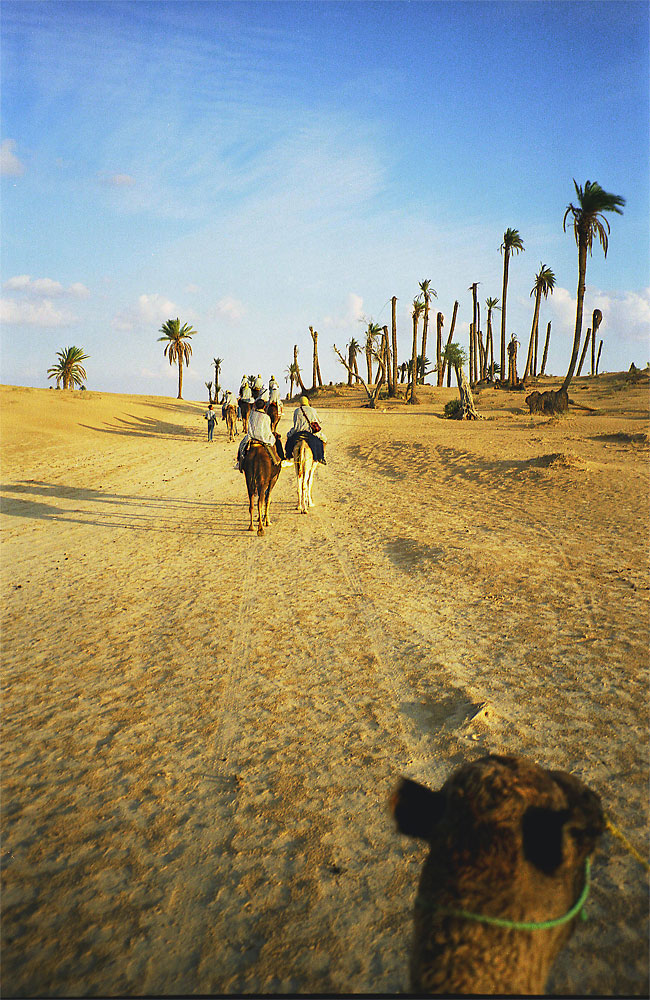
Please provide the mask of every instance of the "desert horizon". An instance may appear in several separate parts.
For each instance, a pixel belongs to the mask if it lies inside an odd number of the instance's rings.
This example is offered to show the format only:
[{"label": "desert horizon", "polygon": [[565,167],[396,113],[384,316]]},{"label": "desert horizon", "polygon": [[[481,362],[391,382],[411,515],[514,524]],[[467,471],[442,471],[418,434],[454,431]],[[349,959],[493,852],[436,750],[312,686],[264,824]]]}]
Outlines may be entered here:
[{"label": "desert horizon", "polygon": [[[248,497],[220,416],[213,443],[206,442],[205,400],[0,386],[3,617],[2,854],[3,993],[12,996],[335,993],[407,993],[413,905],[426,848],[397,834],[387,801],[402,775],[438,789],[457,764],[491,753],[517,754],[575,775],[600,795],[606,813],[642,855],[648,836],[648,371],[573,378],[568,416],[530,416],[523,392],[484,387],[473,393],[480,421],[444,420],[444,406],[459,390],[418,385],[419,407],[383,398],[370,410],[363,389],[327,386],[312,398],[328,437],[327,466],[317,468],[312,511],[297,513],[294,469],[284,467],[271,497],[271,524],[262,538],[248,532]],[[555,995],[642,995],[648,990],[648,890],[644,869],[620,841],[606,832],[594,857],[587,916],[557,960],[548,988]],[[557,389],[561,378],[544,377],[530,387]],[[293,408],[287,403],[278,429],[285,438]]]}]

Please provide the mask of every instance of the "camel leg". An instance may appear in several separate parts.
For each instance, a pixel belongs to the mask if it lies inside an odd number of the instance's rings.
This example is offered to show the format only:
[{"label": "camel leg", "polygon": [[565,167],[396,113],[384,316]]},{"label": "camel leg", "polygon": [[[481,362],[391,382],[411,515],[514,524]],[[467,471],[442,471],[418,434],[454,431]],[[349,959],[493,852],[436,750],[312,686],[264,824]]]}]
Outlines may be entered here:
[{"label": "camel leg", "polygon": [[258,508],[258,527],[257,532],[258,536],[263,535],[264,533],[262,511],[262,495],[259,491],[257,504]]},{"label": "camel leg", "polygon": [[250,522],[248,530],[253,531],[254,530],[253,521],[254,494],[249,494],[249,506]]},{"label": "camel leg", "polygon": [[312,487],[315,471],[315,465],[312,465],[308,478],[308,506],[312,507],[315,505],[312,498]]},{"label": "camel leg", "polygon": [[268,490],[265,495],[265,510],[264,523],[267,528],[271,523],[269,518],[270,498],[270,490]]}]

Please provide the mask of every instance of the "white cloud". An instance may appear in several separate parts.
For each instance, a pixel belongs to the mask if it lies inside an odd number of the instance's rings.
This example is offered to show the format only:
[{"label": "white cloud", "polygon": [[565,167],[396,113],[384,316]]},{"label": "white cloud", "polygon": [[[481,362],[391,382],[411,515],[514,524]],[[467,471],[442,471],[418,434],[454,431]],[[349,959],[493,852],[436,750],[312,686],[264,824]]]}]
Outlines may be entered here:
[{"label": "white cloud", "polygon": [[598,291],[589,297],[590,307],[600,309],[603,315],[603,328],[608,328],[627,340],[640,341],[647,343],[650,339],[650,287],[637,292],[623,292],[610,294]]},{"label": "white cloud", "polygon": [[77,298],[87,298],[90,294],[89,290],[80,282],[73,283],[67,289],[59,282],[50,278],[40,278],[34,279],[29,275],[17,275],[8,279],[3,286],[5,290],[26,295],[32,298],[50,299],[67,295]]},{"label": "white cloud", "polygon": [[25,168],[23,164],[14,153],[16,144],[14,140],[10,139],[5,139],[0,145],[0,174],[7,176],[21,176],[25,173]]},{"label": "white cloud", "polygon": [[67,327],[78,321],[72,314],[57,309],[49,299],[44,299],[40,302],[24,301],[18,301],[11,299],[1,299],[0,304],[0,322],[8,325],[46,327]]},{"label": "white cloud", "polygon": [[345,329],[356,326],[364,318],[363,307],[363,298],[356,293],[350,292],[347,297],[346,303],[343,312],[338,315],[333,316],[329,315],[324,317],[322,325],[326,328],[335,329]]},{"label": "white cloud", "polygon": [[166,320],[181,315],[178,307],[171,301],[159,294],[142,294],[135,305],[117,314],[113,321],[116,328],[125,331],[130,331],[140,326],[162,325]]},{"label": "white cloud", "polygon": [[[590,325],[592,312],[597,307],[602,313],[603,317],[601,331],[605,335],[609,332],[626,341],[647,341],[650,337],[650,287],[639,292],[625,291],[610,293],[601,291],[588,286],[585,293],[583,321],[583,334]],[[563,288],[556,288],[553,294],[548,300],[550,309],[559,328],[559,332],[573,334],[575,327],[576,304],[575,295]]]},{"label": "white cloud", "polygon": [[226,296],[219,300],[216,307],[218,315],[236,323],[242,320],[247,311],[246,308],[242,302],[230,296]]}]

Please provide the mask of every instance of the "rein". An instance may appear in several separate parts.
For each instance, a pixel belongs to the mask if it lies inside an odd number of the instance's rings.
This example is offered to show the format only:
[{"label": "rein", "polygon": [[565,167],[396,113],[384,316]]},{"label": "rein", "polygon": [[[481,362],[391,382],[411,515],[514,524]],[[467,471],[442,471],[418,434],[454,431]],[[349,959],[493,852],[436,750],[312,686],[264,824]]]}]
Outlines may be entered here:
[{"label": "rein", "polygon": [[579,914],[583,920],[587,919],[583,909],[589,893],[590,885],[591,862],[589,858],[585,859],[585,875],[584,886],[579,898],[569,911],[557,918],[541,922],[520,922],[473,913],[469,911],[437,906],[419,896],[415,899],[415,904],[421,908],[434,909],[440,913],[507,929],[530,931],[551,929],[567,923]]}]

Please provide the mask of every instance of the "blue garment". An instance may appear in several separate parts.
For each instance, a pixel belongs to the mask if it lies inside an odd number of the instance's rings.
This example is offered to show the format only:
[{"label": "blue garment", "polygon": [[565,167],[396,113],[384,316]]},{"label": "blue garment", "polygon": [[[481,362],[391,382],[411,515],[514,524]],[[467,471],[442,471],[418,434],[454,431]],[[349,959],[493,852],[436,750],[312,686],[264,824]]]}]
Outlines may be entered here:
[{"label": "blue garment", "polygon": [[306,439],[311,449],[315,462],[323,462],[324,458],[324,445],[321,439],[309,432],[299,432],[294,434],[288,434],[285,450],[286,458],[291,458],[295,445],[300,438]]}]

